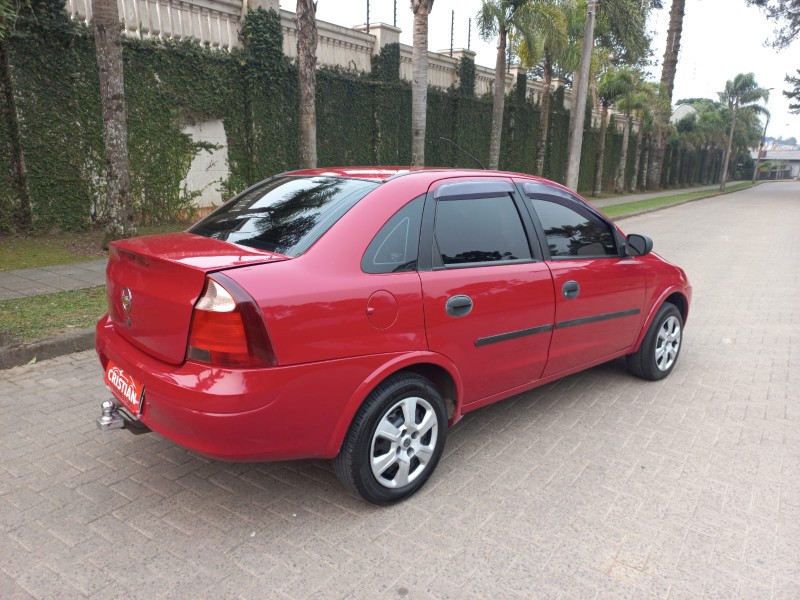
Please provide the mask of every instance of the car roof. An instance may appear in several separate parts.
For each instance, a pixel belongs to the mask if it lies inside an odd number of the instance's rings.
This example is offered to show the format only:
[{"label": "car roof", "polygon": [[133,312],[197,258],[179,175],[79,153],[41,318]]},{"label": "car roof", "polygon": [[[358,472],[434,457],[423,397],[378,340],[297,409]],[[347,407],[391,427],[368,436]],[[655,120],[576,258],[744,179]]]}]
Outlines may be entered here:
[{"label": "car roof", "polygon": [[352,166],[350,167],[327,167],[289,171],[280,174],[284,176],[323,176],[364,179],[382,182],[402,176],[409,176],[422,173],[442,172],[452,176],[471,175],[515,176],[536,179],[540,178],[527,174],[506,172],[495,170],[466,169],[462,168],[397,166]]},{"label": "car roof", "polygon": [[441,167],[395,166],[352,166],[350,167],[327,167],[289,171],[279,174],[283,176],[297,176],[306,177],[323,176],[362,179],[381,183],[401,177],[422,176],[440,173],[449,177],[492,176],[522,178],[535,182],[547,184],[563,190],[573,195],[580,197],[576,192],[557,182],[533,175],[524,173],[500,171],[500,170]]}]

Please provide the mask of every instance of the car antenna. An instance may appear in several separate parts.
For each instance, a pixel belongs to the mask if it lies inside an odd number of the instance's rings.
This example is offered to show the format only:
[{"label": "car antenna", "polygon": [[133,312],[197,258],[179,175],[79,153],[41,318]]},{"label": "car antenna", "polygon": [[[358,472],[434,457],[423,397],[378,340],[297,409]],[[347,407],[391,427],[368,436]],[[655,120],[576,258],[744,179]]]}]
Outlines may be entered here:
[{"label": "car antenna", "polygon": [[440,140],[441,139],[450,143],[463,152],[468,156],[474,160],[481,168],[481,169],[486,170],[486,168],[481,161],[467,151],[462,147],[452,140],[446,137],[440,136]]}]

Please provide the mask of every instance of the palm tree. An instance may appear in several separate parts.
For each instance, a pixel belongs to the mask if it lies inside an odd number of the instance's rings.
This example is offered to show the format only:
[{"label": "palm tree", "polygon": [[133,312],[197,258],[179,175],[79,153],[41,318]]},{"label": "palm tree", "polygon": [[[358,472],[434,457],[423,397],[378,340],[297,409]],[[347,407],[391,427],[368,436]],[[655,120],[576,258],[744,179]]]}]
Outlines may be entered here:
[{"label": "palm tree", "polygon": [[604,168],[608,115],[609,107],[626,96],[630,95],[634,86],[634,74],[631,68],[625,67],[606,71],[600,79],[598,86],[598,94],[601,105],[601,121],[595,171],[593,196],[598,197],[602,192],[602,179]]},{"label": "palm tree", "polygon": [[411,116],[412,126],[412,165],[421,166],[425,165],[425,144],[427,103],[428,37],[428,16],[432,9],[434,0],[411,0],[411,7],[414,15],[412,61],[412,112]]},{"label": "palm tree", "polygon": [[580,165],[586,103],[586,94],[589,87],[589,76],[595,37],[595,24],[598,19],[603,19],[606,29],[606,46],[614,52],[616,60],[629,64],[635,64],[645,56],[649,47],[649,41],[645,30],[647,13],[652,8],[660,8],[661,4],[660,0],[607,0],[602,3],[602,13],[597,14],[600,3],[596,0],[586,0],[586,21],[584,27],[580,66],[573,79],[569,142],[567,164],[566,187],[577,188]]},{"label": "palm tree", "polygon": [[706,158],[701,161],[698,180],[704,184],[709,183],[713,177],[714,165],[717,161],[717,157],[720,153],[720,149],[725,147],[727,139],[727,123],[729,119],[728,109],[719,102],[707,98],[683,100],[680,104],[688,104],[696,110],[696,116],[693,126],[688,128],[687,123],[678,124],[683,136],[688,138],[689,143],[693,143],[706,153]]},{"label": "palm tree", "polygon": [[499,160],[505,99],[505,81],[507,46],[510,33],[518,34],[532,49],[531,30],[531,8],[532,4],[530,0],[483,0],[481,9],[477,15],[477,22],[480,35],[485,41],[498,36],[493,97],[492,125],[490,141],[489,168],[498,169]]},{"label": "palm tree", "polygon": [[739,110],[746,107],[752,111],[760,112],[765,109],[758,104],[761,100],[768,101],[769,91],[758,86],[753,73],[743,74],[739,73],[734,79],[727,82],[724,92],[720,94],[720,98],[723,102],[727,102],[728,106],[732,111],[730,127],[720,180],[720,190],[724,192],[737,118]]},{"label": "palm tree", "polygon": [[107,219],[104,238],[104,247],[111,240],[132,236],[136,231],[130,189],[129,160],[127,138],[127,126],[124,90],[124,79],[118,8],[116,0],[92,0],[95,47],[99,78],[106,164],[107,200]]},{"label": "palm tree", "polygon": [[576,11],[577,0],[553,0],[552,2],[539,5],[539,18],[534,20],[533,47],[529,46],[528,41],[523,39],[519,46],[519,56],[522,64],[530,68],[537,64],[541,65],[543,73],[543,89],[541,98],[536,155],[535,174],[543,175],[549,128],[552,80],[555,66],[566,63],[570,56],[568,30],[570,21]]},{"label": "palm tree", "polygon": [[580,66],[573,80],[571,113],[567,161],[566,186],[577,191],[580,166],[587,92],[592,50],[594,43],[594,31],[596,12],[596,0],[587,0],[587,8],[582,45]]},{"label": "palm tree", "polygon": [[[628,149],[630,142],[630,132],[632,125],[634,110],[640,110],[644,99],[644,84],[641,73],[637,71],[631,71],[632,74],[631,85],[622,98],[618,101],[618,107],[625,112],[625,121],[623,133],[622,152],[620,163],[615,181],[615,193],[620,194],[624,193],[626,190],[625,174],[628,160]],[[634,160],[636,161],[634,173],[638,170],[638,155],[639,147],[643,133],[643,123],[640,122],[636,156]]]},{"label": "palm tree", "polygon": [[669,104],[668,111],[656,115],[654,131],[654,142],[650,157],[651,163],[648,169],[647,189],[652,189],[660,187],[661,175],[663,164],[666,136],[665,132],[671,112],[671,106],[681,40],[686,0],[673,0],[670,12],[670,18],[667,35],[667,42],[662,66],[661,85]]},{"label": "palm tree", "polygon": [[9,54],[7,36],[12,29],[17,16],[17,11],[10,0],[0,0],[0,83],[6,107],[4,111],[9,138],[8,142],[10,153],[10,181],[18,201],[18,206],[15,217],[16,225],[23,230],[29,228],[32,223],[32,210],[24,148],[22,144],[22,136]]},{"label": "palm tree", "polygon": [[316,121],[315,99],[316,79],[316,52],[317,44],[316,3],[312,0],[297,0],[296,6],[299,104],[299,167],[304,168],[316,168],[317,162]]}]

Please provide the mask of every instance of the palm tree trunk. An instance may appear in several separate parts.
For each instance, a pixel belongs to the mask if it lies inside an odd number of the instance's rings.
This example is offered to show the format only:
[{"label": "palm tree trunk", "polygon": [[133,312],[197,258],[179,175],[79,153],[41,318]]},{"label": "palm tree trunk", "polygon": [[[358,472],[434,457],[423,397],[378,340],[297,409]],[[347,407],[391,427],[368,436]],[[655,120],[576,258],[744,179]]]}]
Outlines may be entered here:
[{"label": "palm tree trunk", "polygon": [[411,6],[414,15],[412,61],[412,112],[411,116],[412,124],[412,166],[424,166],[425,162],[426,118],[428,85],[427,81],[428,61],[427,51],[428,39],[428,16],[432,8],[434,0],[412,0]]},{"label": "palm tree trunk", "polygon": [[738,97],[734,103],[731,125],[724,157],[720,178],[720,191],[724,191],[728,175],[728,170],[733,139],[736,123],[738,108]]},{"label": "palm tree trunk", "polygon": [[638,188],[638,179],[642,148],[642,144],[644,131],[644,119],[642,119],[639,125],[639,129],[637,133],[636,149],[635,152],[633,173],[631,179],[630,190],[635,192]]},{"label": "palm tree trunk", "polygon": [[489,169],[498,169],[503,121],[505,94],[506,46],[507,38],[507,29],[502,25],[499,30],[499,37],[496,56],[496,63],[494,85],[492,124],[490,142]]},{"label": "palm tree trunk", "polygon": [[665,124],[668,118],[663,115],[654,115],[653,131],[653,141],[649,155],[649,162],[645,187],[649,190],[657,189],[661,187],[662,172],[664,164],[666,150],[665,145],[665,134],[663,130],[663,126],[658,120],[663,118]]},{"label": "palm tree trunk", "polygon": [[[667,42],[663,62],[661,78],[661,85],[671,107],[676,72],[682,34],[682,28],[685,11],[685,0],[673,0],[670,12],[670,18],[667,36]],[[652,155],[652,163],[648,172],[647,189],[653,189],[660,188],[666,140],[666,129],[668,125],[670,115],[661,113],[655,118],[655,142]]]},{"label": "palm tree trunk", "polygon": [[672,146],[665,148],[665,152],[664,159],[662,165],[661,182],[658,183],[660,188],[663,181],[663,187],[669,187],[670,177],[671,179],[671,174],[673,147]]},{"label": "palm tree trunk", "polygon": [[624,193],[625,189],[625,175],[627,164],[627,160],[628,148],[630,140],[631,114],[626,114],[626,118],[624,126],[621,157],[617,176],[615,184],[615,193],[620,194]]},{"label": "palm tree trunk", "polygon": [[671,102],[673,96],[674,84],[680,48],[686,0],[673,0],[670,12],[670,18],[667,35],[667,42],[663,62],[661,78],[661,84]]},{"label": "palm tree trunk", "polygon": [[584,27],[584,33],[581,56],[580,73],[577,86],[573,85],[572,103],[570,125],[569,142],[567,160],[566,186],[577,191],[580,169],[586,102],[586,96],[594,37],[596,6],[594,0],[589,0],[587,4],[587,18]]},{"label": "palm tree trunk", "polygon": [[540,105],[539,134],[535,172],[538,175],[543,176],[545,156],[546,152],[549,129],[549,122],[551,98],[552,72],[552,62],[549,56],[546,55],[543,66],[544,70],[543,91],[542,100]]},{"label": "palm tree trunk", "polygon": [[595,168],[593,197],[599,197],[602,192],[602,180],[604,168],[608,112],[608,107],[607,103],[603,102],[601,112],[601,123],[599,135],[600,136],[597,153]]},{"label": "palm tree trunk", "polygon": [[134,235],[136,230],[130,192],[129,165],[122,51],[117,0],[92,0],[96,58],[98,67],[106,164],[107,192],[107,221],[105,231],[104,247],[111,240]]},{"label": "palm tree trunk", "polygon": [[18,113],[14,91],[14,82],[5,39],[0,41],[0,79],[5,97],[6,113],[6,123],[9,133],[9,142],[11,153],[11,168],[10,173],[13,189],[18,198],[18,205],[15,220],[17,226],[24,230],[29,228],[32,222],[32,208],[24,153]]},{"label": "palm tree trunk", "polygon": [[316,118],[315,101],[316,79],[316,50],[317,44],[316,3],[312,0],[297,0],[296,8],[297,30],[298,81],[299,95],[299,164],[301,168],[315,168],[317,164]]},{"label": "palm tree trunk", "polygon": [[641,181],[643,187],[646,187],[646,183],[648,179],[649,175],[649,170],[650,160],[652,145],[652,140],[648,139],[647,143],[646,143],[644,155],[642,159],[643,163],[642,167],[643,171]]}]

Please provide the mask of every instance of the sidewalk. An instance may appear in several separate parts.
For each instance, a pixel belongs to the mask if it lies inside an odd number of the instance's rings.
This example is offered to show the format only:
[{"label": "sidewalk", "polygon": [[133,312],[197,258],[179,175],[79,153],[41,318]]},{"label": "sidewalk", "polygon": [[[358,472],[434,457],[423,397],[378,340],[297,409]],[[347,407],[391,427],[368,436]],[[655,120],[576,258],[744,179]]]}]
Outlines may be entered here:
[{"label": "sidewalk", "polygon": [[106,259],[99,259],[90,261],[61,265],[5,271],[0,272],[0,300],[14,299],[94,287],[105,284],[105,275]]},{"label": "sidewalk", "polygon": [[[18,299],[59,292],[83,289],[105,285],[105,276],[106,258],[78,263],[6,271],[0,272],[0,300]],[[4,344],[0,341],[0,370],[22,365],[34,360],[40,360],[90,349],[94,346],[94,328],[74,330],[32,342]]]}]

